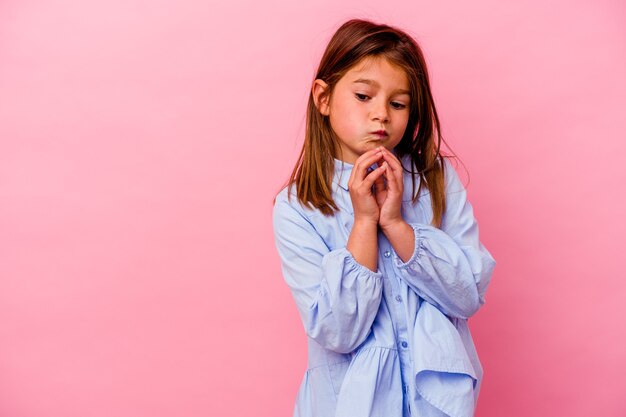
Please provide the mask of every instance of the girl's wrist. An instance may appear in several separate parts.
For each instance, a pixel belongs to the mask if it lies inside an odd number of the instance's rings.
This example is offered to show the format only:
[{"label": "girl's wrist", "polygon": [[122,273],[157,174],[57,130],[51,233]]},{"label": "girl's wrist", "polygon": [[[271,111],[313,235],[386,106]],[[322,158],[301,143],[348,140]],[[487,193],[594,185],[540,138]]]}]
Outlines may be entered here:
[{"label": "girl's wrist", "polygon": [[413,229],[413,227],[403,220],[391,224],[384,229],[383,232],[387,238],[397,254],[403,262],[407,262],[411,257],[415,249],[415,235]]},{"label": "girl's wrist", "polygon": [[355,218],[353,225],[353,230],[354,228],[365,229],[363,230],[370,229],[377,230],[378,226],[378,220],[376,219],[362,218]]},{"label": "girl's wrist", "polygon": [[411,226],[401,218],[394,221],[384,224],[380,225],[382,231],[385,235],[388,238],[393,235],[401,234],[407,231]]},{"label": "girl's wrist", "polygon": [[385,234],[389,233],[393,233],[394,231],[399,229],[406,228],[405,225],[407,226],[409,225],[401,216],[400,218],[384,223],[379,223],[380,228]]},{"label": "girl's wrist", "polygon": [[369,219],[355,219],[355,220],[346,245],[347,250],[351,253],[355,260],[360,264],[375,272],[377,271],[377,255],[378,249],[377,241],[378,227],[377,222],[374,222]]}]

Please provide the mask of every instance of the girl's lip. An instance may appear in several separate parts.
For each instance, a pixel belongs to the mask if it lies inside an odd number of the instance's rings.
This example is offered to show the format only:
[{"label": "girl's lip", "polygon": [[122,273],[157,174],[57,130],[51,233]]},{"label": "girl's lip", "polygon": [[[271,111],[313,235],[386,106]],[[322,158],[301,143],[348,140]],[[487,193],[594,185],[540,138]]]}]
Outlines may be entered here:
[{"label": "girl's lip", "polygon": [[387,136],[387,132],[383,130],[379,130],[377,131],[372,132],[370,133],[378,135],[383,136]]}]

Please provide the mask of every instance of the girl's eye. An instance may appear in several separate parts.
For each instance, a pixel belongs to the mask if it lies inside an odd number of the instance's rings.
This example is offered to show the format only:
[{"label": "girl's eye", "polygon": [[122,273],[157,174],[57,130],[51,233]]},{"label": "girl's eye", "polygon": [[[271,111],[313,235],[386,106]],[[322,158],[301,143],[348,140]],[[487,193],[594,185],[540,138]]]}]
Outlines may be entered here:
[{"label": "girl's eye", "polygon": [[[395,109],[400,110],[406,108],[406,105],[396,102],[391,102],[392,107]],[[364,101],[370,97],[366,95],[359,93],[355,93],[355,95],[359,101]]]}]

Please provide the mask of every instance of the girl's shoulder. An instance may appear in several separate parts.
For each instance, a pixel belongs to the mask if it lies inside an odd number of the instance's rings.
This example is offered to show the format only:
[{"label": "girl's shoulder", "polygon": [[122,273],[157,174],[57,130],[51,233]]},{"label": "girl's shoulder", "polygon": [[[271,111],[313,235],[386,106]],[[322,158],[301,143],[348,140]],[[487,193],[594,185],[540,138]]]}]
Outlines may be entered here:
[{"label": "girl's shoulder", "polygon": [[287,186],[281,190],[276,197],[273,209],[273,229],[277,235],[281,235],[286,239],[296,240],[302,244],[308,244],[314,241],[323,244],[331,250],[346,244],[342,239],[347,236],[345,232],[351,225],[353,221],[353,214],[345,210],[340,210],[332,215],[324,215],[319,209],[305,205],[298,200],[294,185],[290,191]]},{"label": "girl's shoulder", "polygon": [[295,209],[296,207],[297,198],[296,189],[295,185],[290,187],[287,185],[281,189],[275,197],[274,201],[273,210],[275,211],[279,209],[283,208],[283,206],[289,206]]},{"label": "girl's shoulder", "polygon": [[296,185],[292,184],[291,186],[287,185],[283,187],[275,197],[273,208],[274,216],[277,217],[296,214],[305,218],[309,218],[316,215],[316,209],[308,207],[298,200]]},{"label": "girl's shoulder", "polygon": [[451,163],[452,158],[448,157],[444,157],[444,179],[446,194],[459,192],[465,190],[457,171],[455,164]]}]

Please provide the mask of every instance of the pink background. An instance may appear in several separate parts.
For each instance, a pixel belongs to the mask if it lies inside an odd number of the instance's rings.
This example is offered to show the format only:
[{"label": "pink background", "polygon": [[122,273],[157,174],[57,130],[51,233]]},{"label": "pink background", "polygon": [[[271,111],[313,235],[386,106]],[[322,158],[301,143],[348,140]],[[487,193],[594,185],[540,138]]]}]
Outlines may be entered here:
[{"label": "pink background", "polygon": [[305,336],[293,301],[281,275],[271,228],[271,201],[292,168],[302,140],[305,104],[314,72],[326,42],[340,23],[351,17],[369,18],[403,27],[416,37],[425,51],[444,135],[470,171],[468,194],[480,224],[481,240],[499,262],[484,307],[469,323],[486,373],[476,416],[625,416],[626,276],[624,269],[626,150],[626,8],[623,1],[531,1],[511,3],[494,0],[380,3],[375,1],[235,2],[106,0],[91,2],[7,0],[0,3],[0,417],[291,416],[295,395],[306,366]]}]

